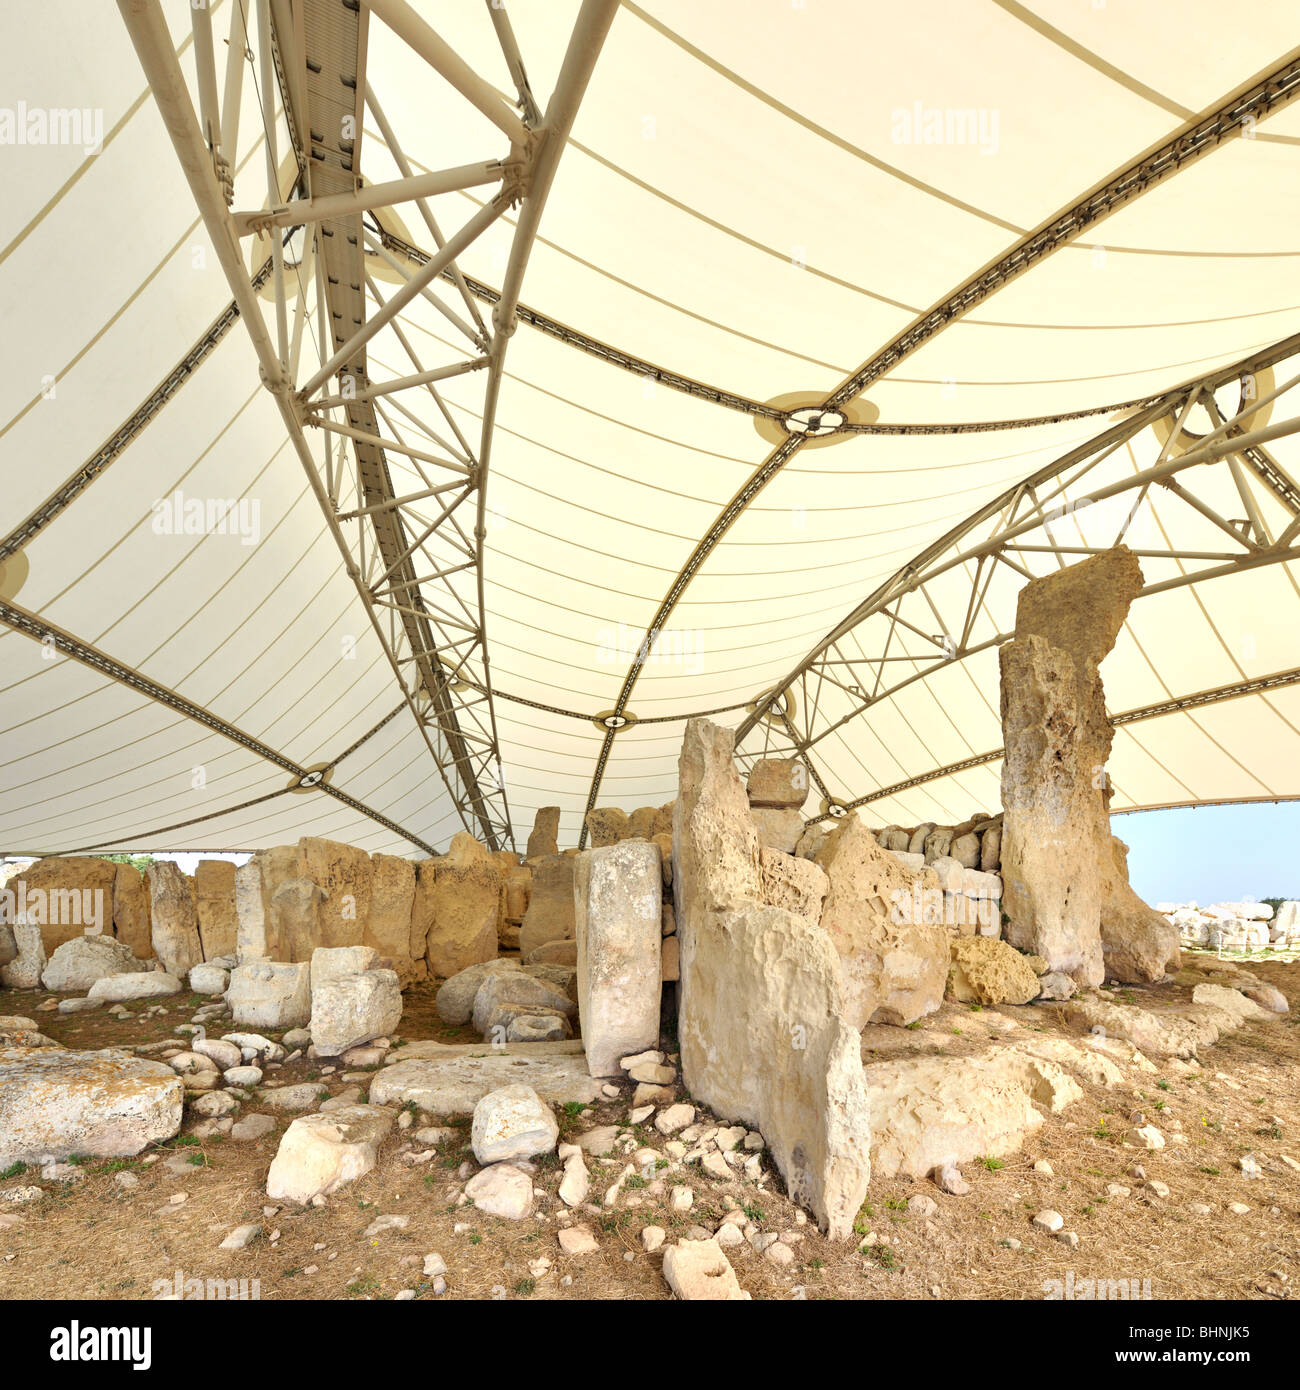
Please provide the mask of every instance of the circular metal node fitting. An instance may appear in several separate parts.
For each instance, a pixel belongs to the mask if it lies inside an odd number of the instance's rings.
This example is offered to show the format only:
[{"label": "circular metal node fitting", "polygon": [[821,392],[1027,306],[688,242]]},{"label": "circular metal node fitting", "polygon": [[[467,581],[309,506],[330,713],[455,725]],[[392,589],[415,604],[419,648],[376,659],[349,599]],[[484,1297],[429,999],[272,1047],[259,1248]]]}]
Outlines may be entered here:
[{"label": "circular metal node fitting", "polygon": [[846,424],[845,414],[837,409],[822,410],[815,407],[807,406],[794,411],[787,415],[783,423],[787,433],[804,435],[809,438],[823,437],[835,434]]},{"label": "circular metal node fitting", "polygon": [[772,702],[760,717],[762,722],[784,728],[787,721],[793,721],[798,707],[796,697],[791,689],[787,688],[782,692],[765,691],[754,701],[746,704],[747,713],[754,713],[762,702],[775,695]]},{"label": "circular metal node fitting", "polygon": [[627,709],[620,714],[613,710],[606,710],[593,717],[592,722],[596,727],[604,732],[615,733],[622,732],[632,727],[638,722],[637,716]]},{"label": "circular metal node fitting", "polygon": [[333,766],[327,763],[321,763],[306,769],[301,777],[293,779],[289,784],[288,790],[295,793],[308,793],[331,782],[333,773]]}]

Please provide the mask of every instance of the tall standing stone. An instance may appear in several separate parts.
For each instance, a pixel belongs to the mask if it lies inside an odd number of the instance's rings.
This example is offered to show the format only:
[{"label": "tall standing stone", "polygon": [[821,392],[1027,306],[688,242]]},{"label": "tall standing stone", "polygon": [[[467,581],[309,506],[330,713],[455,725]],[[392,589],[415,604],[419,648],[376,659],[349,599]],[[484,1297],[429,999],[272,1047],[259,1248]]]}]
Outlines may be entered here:
[{"label": "tall standing stone", "polygon": [[465,831],[454,835],[447,854],[436,862],[432,900],[433,920],[427,939],[427,962],[429,974],[447,979],[471,965],[497,957],[497,928],[501,889],[500,873],[488,850]]},{"label": "tall standing stone", "polygon": [[1100,984],[1105,974],[1101,930],[1103,873],[1114,872],[1108,813],[1110,794],[1107,766],[1112,740],[1098,664],[1113,647],[1133,599],[1144,583],[1136,555],[1122,546],[1026,584],[1018,599],[1016,637],[1000,650],[1004,744],[1002,783],[1004,817],[1001,857],[1008,942],[1043,958],[1084,985]]},{"label": "tall standing stone", "polygon": [[377,853],[371,856],[372,876],[370,910],[363,938],[364,944],[374,947],[380,955],[392,962],[392,966],[403,980],[409,979],[411,972],[410,942],[412,917],[416,892],[416,869],[412,861],[398,856]]},{"label": "tall standing stone", "polygon": [[236,865],[226,860],[200,860],[196,866],[193,881],[193,893],[204,960],[234,956],[237,951],[238,923],[235,900]]},{"label": "tall standing stone", "polygon": [[575,931],[574,876],[576,856],[572,854],[554,854],[531,862],[532,876],[528,904],[520,929],[519,947],[522,958],[526,959],[533,951],[552,941],[573,939]]},{"label": "tall standing stone", "polygon": [[41,926],[43,946],[47,957],[65,942],[84,935],[90,929],[111,934],[113,917],[113,891],[117,865],[109,861],[93,857],[72,856],[46,858],[25,866],[6,886],[20,900],[25,897],[27,919]]},{"label": "tall standing stone", "polygon": [[557,806],[539,808],[536,813],[533,826],[528,839],[525,858],[529,860],[558,853],[558,836],[561,808]]},{"label": "tall standing stone", "polygon": [[808,1207],[832,1239],[849,1236],[869,1180],[869,1116],[858,1032],[845,1018],[843,974],[829,934],[803,916],[761,904],[759,843],[744,788],[732,764],[732,732],[697,718],[688,722],[679,765],[679,792],[674,811],[673,879],[680,973],[679,1037],[683,1078],[692,1095],[719,1115],[760,1130],[794,1200]]},{"label": "tall standing stone", "polygon": [[411,914],[409,942],[409,954],[413,962],[423,961],[426,956],[428,935],[433,923],[433,898],[437,858],[429,858],[420,861],[415,865],[416,881]]},{"label": "tall standing stone", "polygon": [[276,959],[275,944],[271,937],[268,905],[265,893],[260,855],[256,855],[243,865],[237,867],[235,875],[235,901],[237,928],[236,953],[239,962]]},{"label": "tall standing stone", "polygon": [[323,895],[319,904],[320,938],[316,945],[330,948],[362,944],[368,920],[372,888],[372,868],[369,855],[365,851],[343,843],[314,837],[305,837],[299,841],[301,876],[316,884]]},{"label": "tall standing stone", "polygon": [[646,840],[629,840],[615,845],[589,850],[577,856],[574,889],[580,1023],[589,1071],[592,1076],[619,1075],[621,1058],[656,1046],[659,1036],[662,880],[659,847]]},{"label": "tall standing stone", "polygon": [[150,865],[147,876],[150,890],[151,926],[153,951],[167,973],[183,979],[194,965],[202,963],[203,957],[197,917],[190,881],[174,862],[159,860]]},{"label": "tall standing stone", "polygon": [[150,917],[150,897],[144,875],[131,863],[117,864],[113,885],[112,910],[114,934],[141,961],[153,956]]}]

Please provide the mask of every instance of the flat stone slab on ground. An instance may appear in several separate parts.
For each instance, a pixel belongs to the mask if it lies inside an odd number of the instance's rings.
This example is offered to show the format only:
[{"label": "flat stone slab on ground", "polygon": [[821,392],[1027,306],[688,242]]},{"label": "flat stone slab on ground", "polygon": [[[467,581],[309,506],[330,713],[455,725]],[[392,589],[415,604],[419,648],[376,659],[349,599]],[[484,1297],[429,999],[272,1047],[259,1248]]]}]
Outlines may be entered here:
[{"label": "flat stone slab on ground", "polygon": [[77,1051],[54,1048],[9,1047],[0,1049],[0,1170],[20,1161],[30,1164],[53,1157],[59,1160],[73,1153],[108,1157],[135,1155],[149,1145],[176,1135],[181,1125],[184,1091],[180,1076],[166,1064],[141,1059],[119,1050]]},{"label": "flat stone slab on ground", "polygon": [[432,1060],[409,1057],[376,1073],[370,1089],[370,1104],[381,1105],[413,1103],[428,1113],[442,1115],[472,1115],[478,1101],[494,1090],[515,1084],[529,1085],[546,1103],[593,1102],[600,1096],[601,1081],[588,1075],[583,1053],[527,1053],[522,1049],[557,1048],[567,1044],[530,1044],[510,1046],[502,1052],[475,1049],[445,1048],[447,1054]]}]

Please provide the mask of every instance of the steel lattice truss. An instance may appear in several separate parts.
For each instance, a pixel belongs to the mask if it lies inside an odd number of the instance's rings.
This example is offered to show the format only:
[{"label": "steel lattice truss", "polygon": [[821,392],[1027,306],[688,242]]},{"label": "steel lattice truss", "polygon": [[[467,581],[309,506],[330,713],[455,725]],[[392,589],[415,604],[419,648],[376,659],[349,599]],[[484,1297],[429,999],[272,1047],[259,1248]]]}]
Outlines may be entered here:
[{"label": "steel lattice truss", "polygon": [[[735,733],[742,764],[769,755],[800,756],[823,799],[816,820],[841,817],[860,806],[1001,758],[999,748],[851,798],[835,796],[816,762],[820,744],[910,686],[1011,639],[990,613],[989,591],[1000,575],[1016,586],[1052,564],[1062,567],[1123,542],[1143,560],[1177,572],[1146,584],[1141,597],[1300,558],[1300,488],[1264,447],[1266,441],[1300,431],[1300,418],[1254,427],[1278,399],[1300,383],[1300,374],[1273,386],[1273,367],[1300,359],[1300,338],[1294,337],[1177,388],[1010,488],[899,569],[829,632],[783,682],[757,699]],[[1122,724],[1295,683],[1297,672],[1289,671],[1123,713],[1112,722]],[[1166,441],[1153,465],[1115,470],[1130,442],[1153,425]],[[1187,533],[1184,510],[1215,527],[1217,549],[1185,549],[1169,543],[1167,532]],[[1215,394],[1235,390],[1239,409],[1226,417]]]},{"label": "steel lattice truss", "polygon": [[[496,849],[514,841],[499,752],[483,603],[482,559],[492,434],[506,350],[517,323],[519,288],[555,168],[616,5],[612,0],[585,0],[553,93],[543,112],[534,97],[505,10],[488,6],[516,91],[517,113],[402,0],[256,0],[258,71],[248,62],[247,10],[234,3],[226,68],[219,97],[210,12],[202,2],[192,9],[198,91],[187,88],[157,0],[119,0],[124,19],[259,359],[260,368],[400,689],[466,828]],[[364,72],[370,16],[386,24],[500,131],[506,149],[481,163],[414,176]],[[456,265],[456,257],[515,205],[520,208],[503,282],[487,324]],[[245,85],[262,105],[268,193],[263,207],[242,212],[228,207],[239,112]],[[417,356],[402,312],[415,303],[430,304],[460,335],[465,351],[436,363]],[[465,438],[437,385],[470,372],[484,380],[480,437]],[[381,212],[402,202],[416,205],[436,250],[393,255]],[[496,190],[464,225],[444,237],[427,200],[438,194],[485,185]],[[365,184],[360,137],[367,114],[375,121],[403,177],[387,183]],[[367,345],[387,328],[410,360],[410,374],[376,380],[368,370]],[[392,269],[399,288],[385,296],[367,269],[367,251]],[[399,494],[388,461],[398,454],[422,485]],[[255,281],[248,275],[244,246],[252,238],[270,261]],[[257,295],[264,284],[274,307],[274,333],[267,327]],[[291,156],[280,162],[276,95]],[[459,306],[438,293],[444,280],[458,292]],[[287,248],[299,228],[303,236],[296,262]],[[314,336],[318,365],[311,365],[305,344]],[[326,767],[307,774],[327,781]]]}]

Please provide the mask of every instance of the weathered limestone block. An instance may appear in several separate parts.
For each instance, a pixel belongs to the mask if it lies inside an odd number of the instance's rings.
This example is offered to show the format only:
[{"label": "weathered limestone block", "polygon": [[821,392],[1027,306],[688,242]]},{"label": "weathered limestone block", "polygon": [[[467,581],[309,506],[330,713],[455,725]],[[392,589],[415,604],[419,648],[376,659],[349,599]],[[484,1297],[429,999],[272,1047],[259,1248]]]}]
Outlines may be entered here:
[{"label": "weathered limestone block", "polygon": [[[805,827],[796,844],[794,852],[797,857],[813,861],[831,834],[831,827],[819,824],[812,824]],[[908,836],[903,837],[904,848],[906,848]]]},{"label": "weathered limestone block", "polygon": [[662,881],[665,888],[671,888],[673,880],[672,855],[672,836],[671,829],[666,833],[657,833],[651,837],[652,842],[660,848]]},{"label": "weathered limestone block", "polygon": [[747,797],[732,761],[732,732],[697,718],[687,723],[679,765],[679,790],[674,813],[674,899],[680,967],[679,1033],[683,1079],[693,1095],[721,1116],[748,1123],[762,1133],[794,1199],[811,1209],[822,1228],[835,1238],[848,1236],[869,1182],[868,1113],[857,1031],[844,1020],[844,981],[829,935],[800,916],[762,905],[758,835],[749,814]]},{"label": "weathered limestone block", "polygon": [[1112,860],[1100,863],[1101,897],[1100,929],[1106,976],[1127,983],[1138,983],[1158,980],[1180,969],[1179,929],[1166,918],[1149,907],[1130,886],[1127,865],[1127,846],[1116,837],[1111,836]]},{"label": "weathered limestone block", "polygon": [[[500,1041],[492,1032],[494,1027],[508,1027],[509,1019],[516,1015],[554,1010],[571,1019],[579,1011],[564,990],[546,980],[526,973],[520,968],[504,971],[492,970],[490,962],[473,997],[472,1022],[479,1034],[490,1041]],[[441,1012],[443,998],[441,990],[438,997]]]},{"label": "weathered limestone block", "polygon": [[626,835],[622,838],[633,839],[649,839],[653,837],[655,823],[659,815],[659,808],[653,807],[640,807],[629,814]]},{"label": "weathered limestone block", "polygon": [[322,945],[321,911],[325,896],[320,886],[307,877],[293,877],[280,881],[271,895],[271,914],[279,947],[278,957],[293,963],[309,963],[312,953]]},{"label": "weathered limestone block", "polygon": [[397,856],[377,853],[371,856],[372,874],[370,908],[362,939],[365,944],[372,947],[383,957],[391,961],[394,969],[404,978],[409,979],[411,972],[411,925],[416,893],[416,870],[413,861]]},{"label": "weathered limestone block", "polygon": [[335,1056],[372,1039],[394,1033],[402,1017],[402,997],[398,975],[392,969],[372,969],[361,973],[329,976],[317,987],[313,984],[310,1015],[312,1042],[319,1056]]},{"label": "weathered limestone block", "polygon": [[531,1055],[479,1047],[474,1051],[419,1042],[403,1052],[420,1049],[420,1056],[403,1057],[376,1073],[369,1092],[372,1104],[399,1107],[412,1102],[427,1113],[448,1116],[472,1114],[480,1098],[499,1087],[522,1083],[531,1086],[543,1100],[553,1104],[590,1103],[600,1096],[602,1081],[589,1076],[583,1057],[573,1054],[576,1043],[553,1045],[561,1051],[544,1048]]},{"label": "weathered limestone block", "polygon": [[617,807],[595,808],[586,815],[585,822],[592,847],[597,848],[615,844],[628,836],[628,817],[626,812]]},{"label": "weathered limestone block", "polygon": [[695,937],[692,961],[682,962],[683,982],[691,994],[679,1025],[684,1079],[692,1096],[720,1115],[760,1130],[794,1202],[806,1206],[831,1238],[849,1237],[869,1181],[869,1102],[862,1072],[859,1033],[844,1017],[842,973],[827,933],[801,916],[753,902],[717,914]]},{"label": "weathered limestone block", "polygon": [[501,892],[499,869],[486,848],[465,831],[454,835],[447,854],[436,862],[433,890],[433,922],[428,935],[426,955],[430,975],[447,978],[476,963],[494,959],[498,953],[497,929]]},{"label": "weathered limestone block", "polygon": [[829,935],[843,965],[846,1019],[854,1029],[870,1021],[905,1025],[937,1009],[942,1002],[949,964],[948,936],[942,927],[915,920],[915,879],[891,853],[882,849],[854,812],[839,823],[816,860],[830,882],[821,917],[821,926]]},{"label": "weathered limestone block", "polygon": [[558,836],[561,808],[556,806],[538,808],[528,840],[525,858],[529,860],[558,853]]},{"label": "weathered limestone block", "polygon": [[887,826],[879,834],[878,839],[881,847],[894,852],[907,853],[910,837],[902,828],[894,826]]},{"label": "weathered limestone block", "polygon": [[663,938],[661,944],[660,972],[661,982],[666,983],[680,980],[680,946],[676,935]]},{"label": "weathered limestone block", "polygon": [[1001,855],[1007,940],[1017,948],[1043,956],[1051,966],[1085,985],[1098,985],[1104,976],[1100,929],[1101,906],[1097,856],[1099,828],[1109,835],[1100,789],[1092,784],[1099,771],[1098,750],[1084,741],[1085,716],[1080,707],[1076,667],[1069,654],[1032,634],[1014,639],[1000,648],[1005,752],[1002,781],[1006,817]]},{"label": "weathered limestone block", "polygon": [[380,954],[372,947],[364,946],[341,948],[319,948],[313,952],[310,964],[310,987],[313,995],[328,981],[350,975],[363,973],[378,967]]},{"label": "weathered limestone block", "polygon": [[[290,890],[277,899],[285,885],[301,879],[301,857],[298,845],[274,846],[258,852],[253,857],[261,870],[262,896],[266,912],[266,937],[270,958],[281,961],[309,960],[311,951],[320,944],[316,908],[319,890],[305,895]],[[300,951],[298,957],[293,954],[295,943]]]},{"label": "weathered limestone block", "polygon": [[950,941],[951,961],[947,990],[956,1002],[994,1005],[1006,1003],[1018,1005],[1026,1004],[1038,997],[1041,988],[1039,978],[1026,957],[1001,940],[976,935]]},{"label": "weathered limestone block", "polygon": [[417,862],[416,867],[416,879],[410,924],[409,955],[414,963],[424,962],[427,954],[427,938],[433,924],[433,905],[437,858],[430,858]]},{"label": "weathered limestone block", "polygon": [[183,978],[194,965],[202,962],[203,956],[196,911],[190,882],[175,863],[168,861],[157,861],[149,867],[147,875],[150,889],[152,942],[154,953],[167,973]]},{"label": "weathered limestone block", "polygon": [[683,1301],[751,1301],[751,1295],[740,1287],[735,1273],[716,1239],[686,1240],[667,1245],[664,1250],[662,1268],[663,1276],[676,1296]]},{"label": "weathered limestone block", "polygon": [[675,801],[671,801],[657,808],[652,831],[652,837],[665,834],[672,836]]},{"label": "weathered limestone block", "polygon": [[151,933],[149,891],[143,874],[130,863],[117,864],[113,882],[112,903],[113,934],[141,961],[153,956]]},{"label": "weathered limestone block", "polygon": [[908,853],[925,855],[927,859],[937,856],[926,855],[925,846],[926,839],[936,828],[935,823],[927,822],[921,824],[911,832],[907,848]]},{"label": "weathered limestone block", "polygon": [[41,983],[46,990],[65,993],[85,992],[102,977],[138,970],[140,963],[128,947],[109,936],[100,934],[75,938],[65,942],[54,951],[41,974]]},{"label": "weathered limestone block", "polygon": [[520,927],[527,911],[531,889],[532,877],[532,868],[525,866],[516,866],[508,869],[505,876],[504,893],[504,910],[506,921]]},{"label": "weathered limestone block", "polygon": [[184,1090],[180,1076],[165,1063],[142,1060],[118,1050],[76,1051],[53,1047],[11,1047],[0,1049],[0,1170],[18,1162],[36,1164],[50,1157],[60,1161],[72,1154],[112,1157],[135,1155],[151,1144],[173,1137],[181,1126]]},{"label": "weathered limestone block", "polygon": [[192,968],[188,980],[189,988],[195,993],[223,995],[229,986],[230,976],[229,969],[213,964],[205,963]]},{"label": "weathered limestone block", "polygon": [[589,850],[577,856],[574,889],[580,1022],[589,1069],[593,1076],[619,1075],[621,1058],[654,1047],[659,1035],[662,879],[659,848],[650,841],[628,840],[618,844]]},{"label": "weathered limestone block", "polygon": [[530,952],[523,958],[525,965],[538,964],[554,964],[573,968],[576,974],[577,956],[577,940],[566,939],[548,942]]},{"label": "weathered limestone block", "polygon": [[707,923],[707,917],[736,904],[761,900],[759,835],[750,815],[747,798],[732,761],[732,733],[704,719],[688,720],[679,762],[679,793],[675,808],[673,839],[673,883],[676,921],[686,955],[690,956],[692,932]]},{"label": "weathered limestone block", "polygon": [[1056,1111],[1080,1097],[1082,1089],[1054,1063],[999,1047],[979,1057],[922,1057],[876,1063],[864,1068],[870,1103],[873,1164],[878,1177],[923,1177],[947,1162],[959,1163],[987,1155],[998,1156],[1018,1151],[1026,1137],[1043,1124],[1034,1100]]},{"label": "weathered limestone block", "polygon": [[751,807],[799,810],[807,799],[809,788],[809,778],[805,764],[797,758],[787,759],[770,758],[757,761],[750,770],[746,786],[748,800]]},{"label": "weathered limestone block", "polygon": [[238,922],[235,899],[236,867],[232,862],[221,860],[200,860],[195,869],[192,889],[204,961],[237,954]]},{"label": "weathered limestone block", "polygon": [[242,963],[232,971],[226,999],[235,1023],[244,1028],[282,1030],[306,1026],[310,1020],[312,1007],[310,966],[309,962],[277,963],[255,960]]},{"label": "weathered limestone block", "polygon": [[474,1108],[471,1132],[471,1147],[476,1160],[482,1165],[521,1159],[527,1160],[555,1150],[559,1129],[553,1111],[530,1086],[521,1083],[500,1088],[485,1095]]},{"label": "weathered limestone block", "polygon": [[501,973],[522,974],[520,963],[512,959],[500,959],[472,965],[445,980],[438,990],[435,999],[435,1006],[443,1022],[452,1026],[461,1026],[470,1022],[477,993],[489,974]]},{"label": "weathered limestone block", "polygon": [[269,938],[270,921],[260,858],[256,856],[236,868],[234,894],[237,929],[236,944],[236,957],[239,962],[274,959],[276,955],[275,943]]},{"label": "weathered limestone block", "polygon": [[268,1172],[267,1195],[273,1199],[307,1205],[315,1195],[327,1195],[369,1173],[377,1164],[379,1147],[396,1121],[396,1112],[371,1105],[354,1105],[323,1113],[302,1116],[292,1121],[284,1135]]},{"label": "weathered limestone block", "polygon": [[817,863],[765,847],[760,850],[760,892],[763,903],[800,914],[815,923],[819,920],[829,883],[824,871]]},{"label": "weathered limestone block", "polygon": [[35,989],[40,987],[42,973],[47,963],[42,926],[35,922],[17,921],[12,927],[12,933],[15,943],[17,955],[0,968],[0,984],[9,989]]},{"label": "weathered limestone block", "polygon": [[318,885],[323,895],[318,908],[320,935],[314,945],[327,947],[356,945],[363,941],[369,918],[373,873],[369,855],[361,849],[326,839],[305,837],[299,841],[301,876]]},{"label": "weathered limestone block", "polygon": [[183,986],[181,980],[161,970],[137,970],[131,972],[102,977],[90,987],[87,998],[108,1002],[122,1002],[134,999],[157,998],[181,992]]},{"label": "weathered limestone block", "polygon": [[1113,741],[1098,666],[1111,649],[1144,579],[1136,555],[1122,546],[1026,584],[1018,598],[1016,639],[1000,648],[1004,744],[1002,872],[1006,886],[1007,940],[1039,955],[1083,985],[1098,985],[1105,974],[1101,938],[1102,877],[1113,871],[1108,812],[1110,793],[1106,766]]},{"label": "weathered limestone block", "polygon": [[949,856],[953,838],[952,830],[947,827],[938,827],[928,833],[924,841],[923,851],[926,862],[932,862],[939,858]]},{"label": "weathered limestone block", "polygon": [[520,931],[520,953],[525,958],[547,942],[574,938],[575,929],[574,914],[574,872],[576,855],[555,854],[532,862],[532,882],[528,907]]},{"label": "weathered limestone block", "polygon": [[980,840],[980,862],[978,867],[985,872],[998,872],[1001,864],[1001,852],[1002,830],[1000,824],[983,831]]},{"label": "weathered limestone block", "polygon": [[761,846],[792,855],[804,831],[804,821],[799,811],[790,809],[772,809],[759,807],[751,809],[751,816],[757,830]]},{"label": "weathered limestone block", "polygon": [[82,936],[88,928],[111,934],[113,917],[113,888],[117,865],[99,858],[74,856],[65,858],[51,857],[27,865],[5,885],[6,895],[12,895],[14,921],[23,914],[28,921],[41,927],[44,952],[47,957],[66,941]]},{"label": "weathered limestone block", "polygon": [[954,837],[950,845],[949,852],[964,868],[978,870],[980,866],[980,838],[969,832]]}]

